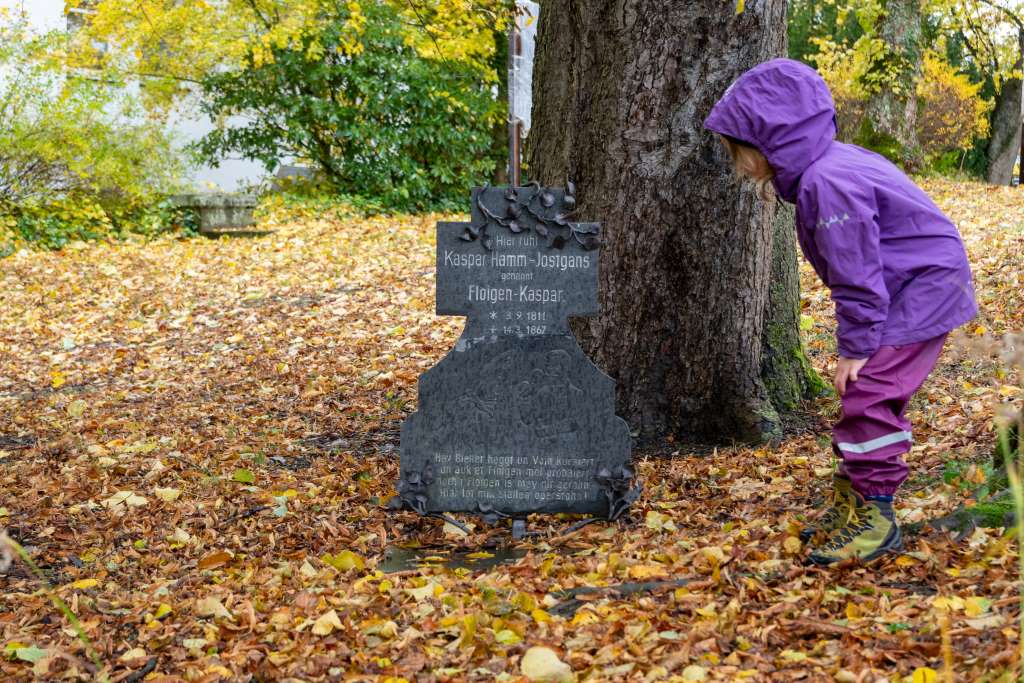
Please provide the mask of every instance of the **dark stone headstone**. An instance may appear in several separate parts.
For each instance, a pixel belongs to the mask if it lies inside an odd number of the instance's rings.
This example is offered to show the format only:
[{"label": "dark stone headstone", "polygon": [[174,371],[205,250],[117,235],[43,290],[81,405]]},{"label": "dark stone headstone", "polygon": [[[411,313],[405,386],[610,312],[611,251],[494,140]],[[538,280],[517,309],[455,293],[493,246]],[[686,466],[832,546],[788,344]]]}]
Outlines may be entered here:
[{"label": "dark stone headstone", "polygon": [[437,314],[467,316],[466,328],[450,353],[419,379],[419,410],[403,423],[401,438],[401,479],[393,506],[413,509],[423,514],[451,511],[473,512],[492,518],[503,516],[521,517],[530,512],[568,512],[617,517],[638,494],[630,467],[630,435],[626,423],[614,414],[614,382],[587,358],[569,329],[567,317],[597,314],[599,225],[571,223],[563,216],[574,208],[575,198],[561,190],[528,186],[513,191],[499,187],[473,190],[472,223],[443,222],[437,225]]}]

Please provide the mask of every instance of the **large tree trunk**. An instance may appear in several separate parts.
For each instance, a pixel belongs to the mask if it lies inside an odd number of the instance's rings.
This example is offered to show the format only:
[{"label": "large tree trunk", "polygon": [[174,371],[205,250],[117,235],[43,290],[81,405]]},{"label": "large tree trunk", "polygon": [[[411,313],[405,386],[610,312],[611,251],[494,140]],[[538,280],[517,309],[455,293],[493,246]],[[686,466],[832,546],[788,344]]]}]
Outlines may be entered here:
[{"label": "large tree trunk", "polygon": [[[802,354],[796,334],[797,297],[792,233],[779,246],[777,265],[786,283],[779,287],[778,309],[768,307],[775,201],[763,202],[750,185],[735,181],[719,142],[701,126],[704,118],[731,82],[750,66],[785,53],[785,0],[750,1],[738,16],[733,3],[714,0],[667,2],[648,0],[546,0],[542,5],[535,72],[534,127],[531,133],[529,175],[546,184],[562,184],[568,176],[577,183],[581,216],[603,222],[605,243],[601,257],[601,314],[577,325],[581,343],[618,384],[620,413],[647,438],[672,433],[690,437],[756,441],[779,434],[779,417],[762,377],[763,364],[790,389],[806,381],[806,366],[774,361]],[[780,312],[778,344],[765,339],[766,313]],[[763,358],[766,345],[777,358]]]},{"label": "large tree trunk", "polygon": [[[1011,184],[1015,161],[1021,149],[1022,99],[1022,81],[1019,76],[1005,81],[998,95],[995,109],[992,116],[991,135],[987,152],[988,162],[986,178],[989,183],[1001,185]],[[1018,36],[1021,52],[1024,56],[1024,31],[1019,31]],[[1020,56],[1014,66],[1015,72],[1021,68],[1022,62]]]},{"label": "large tree trunk", "polygon": [[917,104],[916,84],[921,74],[923,60],[921,0],[884,0],[885,11],[880,20],[879,37],[885,42],[885,56],[877,61],[868,76],[881,80],[881,86],[869,99],[866,109],[865,124],[869,127],[861,133],[861,141],[910,167],[918,165],[921,155],[916,133]]}]

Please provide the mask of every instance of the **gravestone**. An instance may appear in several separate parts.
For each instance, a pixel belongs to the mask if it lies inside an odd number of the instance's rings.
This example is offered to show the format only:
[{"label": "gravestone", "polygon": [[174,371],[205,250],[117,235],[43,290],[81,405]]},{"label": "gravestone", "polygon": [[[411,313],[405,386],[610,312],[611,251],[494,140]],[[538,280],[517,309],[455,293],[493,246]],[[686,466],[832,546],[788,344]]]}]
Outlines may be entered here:
[{"label": "gravestone", "polygon": [[626,423],[614,414],[614,381],[598,369],[581,350],[568,325],[568,317],[597,314],[599,225],[569,222],[575,203],[571,184],[568,191],[530,186],[513,189],[500,187],[474,189],[471,223],[445,222],[437,224],[437,314],[467,316],[466,326],[454,347],[438,364],[420,376],[418,411],[406,418],[401,431],[401,471],[397,497],[389,505],[428,514],[457,511],[482,514],[489,522],[501,517],[523,518],[527,513],[580,513],[616,519],[640,493],[630,466],[630,435]]}]

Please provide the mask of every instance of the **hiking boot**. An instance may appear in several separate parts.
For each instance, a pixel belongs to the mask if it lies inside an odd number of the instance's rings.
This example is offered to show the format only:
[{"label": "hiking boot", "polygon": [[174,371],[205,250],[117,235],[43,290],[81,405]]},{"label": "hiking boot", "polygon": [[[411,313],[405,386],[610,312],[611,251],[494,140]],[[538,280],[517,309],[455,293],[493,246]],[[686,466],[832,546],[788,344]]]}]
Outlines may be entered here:
[{"label": "hiking boot", "polygon": [[799,532],[799,537],[802,542],[806,543],[820,531],[829,534],[846,525],[853,507],[851,502],[852,486],[849,478],[836,474],[833,478],[833,487],[827,507],[817,520]]},{"label": "hiking boot", "polygon": [[816,548],[808,558],[809,562],[822,566],[853,559],[866,563],[873,561],[886,553],[900,550],[902,546],[902,539],[899,527],[895,519],[891,500],[865,500],[852,491],[849,498],[855,505],[845,526],[835,531],[828,541]]}]

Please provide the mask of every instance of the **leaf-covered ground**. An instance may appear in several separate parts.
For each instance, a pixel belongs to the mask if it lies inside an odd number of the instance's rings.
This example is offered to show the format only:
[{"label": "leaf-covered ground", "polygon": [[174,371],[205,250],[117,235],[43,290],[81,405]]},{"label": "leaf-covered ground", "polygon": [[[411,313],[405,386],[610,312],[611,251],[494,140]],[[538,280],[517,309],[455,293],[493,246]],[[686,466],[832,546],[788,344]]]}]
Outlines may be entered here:
[{"label": "leaf-covered ground", "polygon": [[[564,535],[569,520],[537,517],[530,525],[540,532],[511,563],[489,564],[510,543],[508,529],[476,525],[469,537],[436,521],[381,510],[397,476],[398,424],[414,405],[416,377],[448,350],[463,321],[433,315],[433,217],[351,220],[308,214],[262,238],[84,245],[58,253],[21,253],[0,262],[0,526],[25,547],[81,623],[112,680],[514,680],[521,675],[524,653],[534,645],[530,666],[568,674],[542,655],[556,655],[581,680],[898,680],[953,668],[961,680],[1009,680],[1017,663],[1019,606],[1016,545],[997,530],[979,530],[958,542],[929,528],[907,539],[907,553],[866,568],[823,570],[802,567],[796,531],[807,507],[819,502],[831,465],[827,431],[798,433],[777,448],[736,448],[664,459],[639,455],[645,493],[629,520]],[[901,512],[906,523],[937,517],[960,505],[985,483],[999,404],[1017,401],[1016,379],[978,342],[1023,327],[1024,204],[1020,190],[929,181],[928,189],[961,225],[976,272],[984,316],[954,343],[911,409],[917,437]],[[83,644],[23,562],[0,574],[0,678],[86,679],[92,666]],[[833,347],[831,307],[826,294],[806,271],[804,320],[811,359],[826,374]],[[422,566],[383,573],[387,546],[421,544]],[[809,408],[827,417],[837,412],[836,399],[824,398]],[[647,582],[650,590],[626,594],[612,586]],[[459,549],[461,567],[436,561]]]}]

